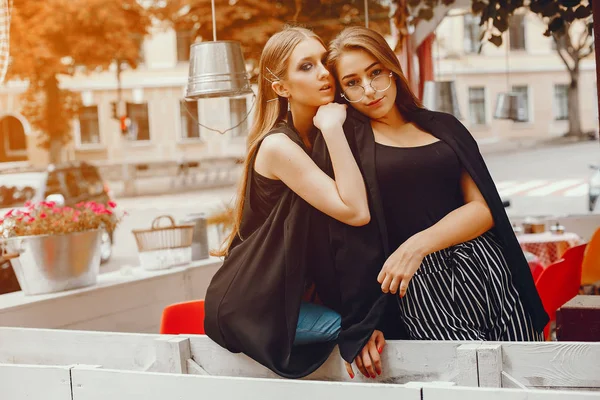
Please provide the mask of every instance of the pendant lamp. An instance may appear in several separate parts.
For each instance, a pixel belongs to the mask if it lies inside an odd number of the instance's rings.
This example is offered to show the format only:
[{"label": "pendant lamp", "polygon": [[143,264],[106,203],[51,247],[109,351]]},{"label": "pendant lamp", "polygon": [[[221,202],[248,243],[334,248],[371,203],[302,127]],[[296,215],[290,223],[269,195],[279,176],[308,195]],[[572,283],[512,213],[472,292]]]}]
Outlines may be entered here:
[{"label": "pendant lamp", "polygon": [[205,98],[226,97],[237,97],[253,93],[250,84],[240,43],[236,41],[217,41],[216,34],[215,0],[211,0],[213,32],[213,41],[195,43],[191,46],[188,79],[185,98],[189,101]]},{"label": "pendant lamp", "polygon": [[[453,115],[458,119],[462,119],[458,103],[455,84],[453,80],[441,81],[437,78],[433,81],[426,81],[424,85],[423,98],[423,105],[427,108],[433,111],[437,111],[449,113]],[[436,41],[437,53],[436,57],[437,65],[435,75],[439,77],[439,59],[440,55],[439,46],[439,41],[436,33]]]}]

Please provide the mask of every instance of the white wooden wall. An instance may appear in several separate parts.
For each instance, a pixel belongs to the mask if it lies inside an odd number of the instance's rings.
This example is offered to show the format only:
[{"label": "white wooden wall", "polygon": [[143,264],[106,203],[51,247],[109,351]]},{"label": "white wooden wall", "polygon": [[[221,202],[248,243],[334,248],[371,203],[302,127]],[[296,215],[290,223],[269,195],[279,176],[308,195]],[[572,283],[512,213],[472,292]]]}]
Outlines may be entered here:
[{"label": "white wooden wall", "polygon": [[[417,341],[390,341],[382,354],[383,374],[374,380],[365,378],[358,373],[353,380],[348,377],[337,349],[319,370],[304,379],[310,381],[328,381],[357,383],[402,384],[413,382],[444,382],[463,387],[534,389],[596,390],[600,394],[600,343],[516,343]],[[144,372],[155,372],[222,377],[235,377],[279,379],[276,375],[243,354],[233,354],[222,348],[203,335],[163,335],[10,328],[0,328],[0,363],[14,366],[25,365],[52,365],[66,367],[76,364],[97,365],[104,369]]]},{"label": "white wooden wall", "polygon": [[149,373],[103,369],[91,366],[58,367],[54,366],[0,365],[0,388],[3,398],[14,400],[38,399],[51,400],[121,400],[142,399],[147,400],[180,399],[201,399],[290,400],[325,399],[362,400],[370,398],[384,398],[410,400],[586,400],[599,398],[600,394],[581,392],[453,387],[446,384],[409,383],[405,385],[372,383],[326,382],[184,375],[180,374]]},{"label": "white wooden wall", "polygon": [[158,271],[146,271],[139,267],[134,268],[127,273],[118,271],[100,275],[97,285],[63,292],[32,296],[27,296],[20,292],[0,295],[0,326],[48,329],[64,329],[121,332],[140,333],[158,333],[163,309],[173,303],[204,298],[211,279],[222,263],[220,259],[213,258],[192,263],[187,266]]},{"label": "white wooden wall", "polygon": [[0,398],[8,400],[35,400],[39,399],[48,400],[71,400],[71,367],[47,366],[13,365],[6,365],[0,364]]},{"label": "white wooden wall", "polygon": [[148,371],[157,370],[157,340],[163,341],[168,338],[177,338],[176,336],[162,335],[97,332],[39,329],[7,328],[0,328],[0,363],[11,364],[58,365],[84,364],[101,365],[106,368],[140,371]]}]

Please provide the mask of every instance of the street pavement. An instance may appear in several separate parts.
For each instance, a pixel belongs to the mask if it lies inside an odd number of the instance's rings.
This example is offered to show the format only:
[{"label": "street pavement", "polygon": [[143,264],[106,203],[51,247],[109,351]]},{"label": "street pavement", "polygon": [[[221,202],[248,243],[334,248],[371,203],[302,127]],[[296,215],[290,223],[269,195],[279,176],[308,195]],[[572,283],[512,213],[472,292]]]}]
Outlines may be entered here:
[{"label": "street pavement", "polygon": [[[592,172],[588,165],[600,162],[600,146],[596,141],[521,150],[512,150],[497,152],[484,152],[484,157],[501,195],[511,201],[511,206],[507,211],[510,217],[549,215],[587,214],[587,180]],[[212,213],[233,200],[236,187],[230,185],[225,187],[182,193],[169,193],[162,195],[116,199],[120,207],[128,213],[116,232],[113,259],[101,269],[106,272],[114,270],[123,265],[134,265],[138,264],[136,244],[131,229],[149,228],[154,217],[166,214],[171,215],[178,221],[184,218],[187,214],[201,212]],[[219,245],[216,230],[209,230],[209,244],[213,249]]]}]

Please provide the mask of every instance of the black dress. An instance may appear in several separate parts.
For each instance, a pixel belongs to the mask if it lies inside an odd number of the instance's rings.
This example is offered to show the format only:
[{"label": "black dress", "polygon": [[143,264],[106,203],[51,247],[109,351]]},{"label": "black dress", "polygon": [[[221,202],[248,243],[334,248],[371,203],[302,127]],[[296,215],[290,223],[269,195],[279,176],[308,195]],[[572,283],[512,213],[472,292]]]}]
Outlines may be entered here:
[{"label": "black dress", "polygon": [[[510,270],[503,255],[504,250],[493,233],[489,231],[470,241],[427,255],[411,281],[406,296],[398,300],[402,322],[411,339],[426,340],[513,340],[524,341],[541,340],[542,336],[535,331],[531,319],[525,311],[512,279]],[[375,143],[375,163],[379,188],[388,229],[388,241],[390,249],[394,251],[413,235],[433,226],[448,214],[464,205],[460,182],[462,166],[453,149],[441,140],[430,144],[416,147],[396,147]]]}]

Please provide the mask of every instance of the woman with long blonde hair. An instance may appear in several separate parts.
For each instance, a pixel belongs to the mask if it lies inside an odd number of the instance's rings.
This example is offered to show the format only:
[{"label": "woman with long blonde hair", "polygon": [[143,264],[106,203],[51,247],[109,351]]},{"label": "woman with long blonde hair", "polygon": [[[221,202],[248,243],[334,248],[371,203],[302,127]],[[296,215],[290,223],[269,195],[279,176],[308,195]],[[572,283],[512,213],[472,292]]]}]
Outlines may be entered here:
[{"label": "woman with long blonde hair", "polygon": [[[365,185],[342,128],[346,115],[346,105],[334,103],[335,81],[325,66],[326,48],[320,38],[305,28],[289,27],[271,37],[264,47],[259,64],[257,111],[248,138],[248,152],[236,201],[233,230],[221,250],[214,254],[225,257],[224,263],[211,282],[206,295],[206,332],[213,340],[232,351],[242,351],[281,375],[292,377],[304,376],[320,365],[329,353],[341,328],[340,315],[325,306],[301,302],[302,290],[312,268],[318,269],[317,265],[310,266],[309,225],[310,206],[345,224],[359,226],[370,222]],[[331,178],[317,167],[309,155],[318,134],[326,143],[334,174]]]},{"label": "woman with long blonde hair", "polygon": [[[349,133],[347,139],[354,148],[368,191],[372,222],[362,227],[350,227],[330,219],[322,229],[330,232],[331,246],[343,239],[343,245],[333,249],[331,259],[345,293],[344,304],[352,304],[352,309],[342,312],[344,328],[340,335],[340,349],[352,377],[352,361],[367,377],[381,372],[381,364],[372,339],[383,331],[386,337],[426,340],[470,340],[523,341],[542,340],[541,333],[548,320],[533,281],[529,267],[513,231],[496,188],[474,139],[465,127],[452,115],[425,109],[409,88],[397,58],[383,37],[375,31],[360,27],[344,29],[329,46],[328,65],[337,80],[340,99],[350,106],[344,130]],[[326,171],[330,168],[323,143],[316,143],[312,158]],[[347,341],[345,331],[353,333]]]}]

